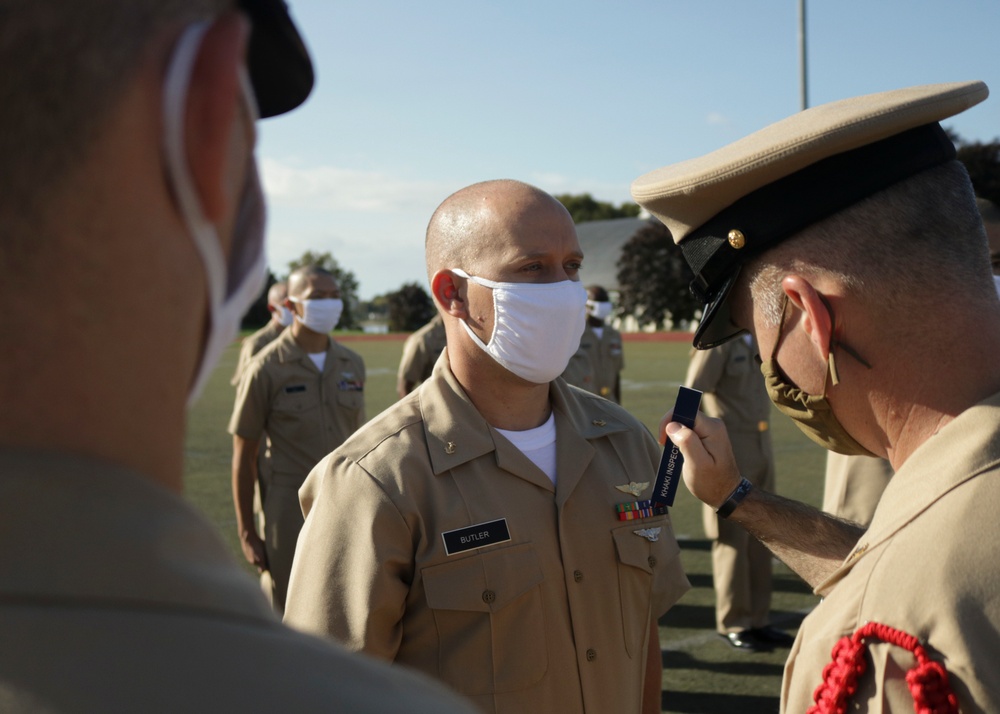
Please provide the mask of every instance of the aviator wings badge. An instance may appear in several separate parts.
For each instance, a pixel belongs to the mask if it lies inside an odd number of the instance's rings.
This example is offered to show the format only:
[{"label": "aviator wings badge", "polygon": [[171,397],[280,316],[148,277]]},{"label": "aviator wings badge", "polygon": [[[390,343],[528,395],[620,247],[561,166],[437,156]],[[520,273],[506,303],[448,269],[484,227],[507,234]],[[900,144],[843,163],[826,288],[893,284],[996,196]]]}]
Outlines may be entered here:
[{"label": "aviator wings badge", "polygon": [[653,527],[655,528],[638,529],[633,531],[633,533],[646,539],[651,542],[657,542],[662,529],[661,527]]},{"label": "aviator wings badge", "polygon": [[646,490],[649,486],[650,482],[635,482],[633,481],[626,485],[617,485],[615,488],[621,492],[629,494],[636,498],[639,498],[642,492]]}]

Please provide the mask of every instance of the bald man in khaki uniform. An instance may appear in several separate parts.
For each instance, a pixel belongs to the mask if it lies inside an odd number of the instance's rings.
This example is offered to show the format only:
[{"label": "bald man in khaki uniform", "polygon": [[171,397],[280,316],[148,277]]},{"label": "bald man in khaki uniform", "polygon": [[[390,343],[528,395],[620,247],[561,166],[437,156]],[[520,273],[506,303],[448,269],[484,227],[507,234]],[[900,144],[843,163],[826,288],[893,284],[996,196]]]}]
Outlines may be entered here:
[{"label": "bald man in khaki uniform", "polygon": [[292,315],[284,305],[287,295],[287,285],[283,282],[277,282],[268,289],[268,309],[271,315],[267,324],[252,334],[243,339],[236,369],[231,380],[232,386],[237,386],[252,357],[277,338],[291,323]]},{"label": "bald man in khaki uniform", "polygon": [[424,671],[466,695],[484,712],[659,712],[661,680],[656,620],[688,589],[669,517],[660,511],[621,521],[619,509],[650,496],[660,451],[646,430],[615,403],[568,388],[559,376],[578,344],[587,297],[577,278],[582,256],[570,215],[552,196],[517,181],[494,181],[465,188],[447,199],[432,217],[427,236],[427,262],[432,291],[448,332],[448,344],[428,382],[371,422],[312,471],[300,494],[306,519],[296,554],[286,611],[288,624],[338,639],[349,648]]},{"label": "bald man in khaki uniform", "polygon": [[784,670],[782,712],[827,711],[912,712],[915,698],[929,711],[1000,712],[1000,673],[990,665],[1000,648],[1000,567],[993,535],[1000,496],[1000,302],[990,274],[987,241],[969,178],[940,122],[984,100],[989,92],[980,81],[915,87],[845,100],[807,110],[699,159],[658,170],[633,182],[633,197],[667,224],[686,256],[706,305],[694,346],[706,348],[749,331],[759,343],[768,395],[811,439],[838,453],[886,457],[895,470],[867,530],[751,485],[741,479],[722,423],[700,414],[692,430],[665,418],[665,431],[685,455],[684,481],[695,496],[758,538],[811,584],[824,601],[804,620]]},{"label": "bald man in khaki uniform", "polygon": [[[708,350],[694,350],[685,379],[685,385],[703,392],[702,409],[705,414],[722,420],[730,437],[740,473],[757,487],[773,490],[775,486],[774,460],[769,425],[771,404],[754,360],[757,351],[748,335]],[[772,584],[772,558],[769,551],[743,529],[716,515],[714,509],[703,506],[703,520],[706,536],[713,540],[712,551],[713,578],[716,597],[716,630],[733,648],[756,652],[776,645],[791,646],[792,637],[769,625]]]},{"label": "bald man in khaki uniform", "polygon": [[211,523],[183,497],[187,411],[209,376],[224,384],[217,360],[236,335],[240,317],[260,293],[266,277],[263,201],[254,155],[257,118],[289,112],[305,100],[312,86],[312,64],[283,1],[227,2],[194,0],[36,0],[2,6],[0,138],[0,301],[32,309],[0,310],[0,333],[12,336],[0,350],[0,705],[3,714],[311,712],[467,714],[471,708],[435,682],[349,653],[283,626]]},{"label": "bald man in khaki uniform", "polygon": [[[364,396],[365,366],[360,356],[328,336],[332,325],[309,327],[304,321],[312,301],[339,300],[339,289],[331,274],[312,266],[295,270],[289,278],[289,303],[296,311],[294,324],[253,359],[240,384],[229,427],[234,440],[233,488],[238,530],[247,560],[268,573],[272,589],[272,604],[278,612],[283,611],[296,540],[303,521],[296,493],[313,465],[346,440],[365,421]],[[263,438],[268,466],[261,485],[264,519],[264,538],[259,537],[252,520],[252,484],[258,481],[257,456]]]},{"label": "bald man in khaki uniform", "polygon": [[443,322],[440,315],[436,314],[430,321],[408,337],[405,342],[397,376],[397,395],[402,398],[411,392],[417,385],[430,377],[434,364],[446,345],[446,337]]}]

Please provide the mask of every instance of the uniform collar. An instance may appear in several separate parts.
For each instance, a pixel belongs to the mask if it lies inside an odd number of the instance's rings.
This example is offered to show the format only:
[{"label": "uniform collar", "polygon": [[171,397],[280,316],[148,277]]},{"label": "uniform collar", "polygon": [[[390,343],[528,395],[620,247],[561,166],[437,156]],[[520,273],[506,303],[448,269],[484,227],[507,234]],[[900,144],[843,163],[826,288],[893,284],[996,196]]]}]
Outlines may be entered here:
[{"label": "uniform collar", "polygon": [[871,524],[840,568],[816,588],[817,594],[825,595],[872,549],[888,540],[949,491],[969,480],[1000,466],[1000,442],[997,438],[997,430],[1000,426],[1000,392],[964,411],[918,447],[890,480],[878,504]]},{"label": "uniform collar", "polygon": [[5,552],[0,566],[0,600],[88,606],[169,609],[206,612],[218,616],[276,622],[257,586],[235,562],[211,525],[186,501],[149,480],[120,467],[75,455],[0,450],[0,537]]},{"label": "uniform collar", "polygon": [[[286,328],[274,342],[278,345],[275,349],[278,353],[280,363],[290,363],[299,361],[310,365],[315,369],[315,365],[306,353],[294,339],[291,328]],[[334,357],[339,353],[340,345],[331,337],[329,337],[326,353],[329,358]]]},{"label": "uniform collar", "polygon": [[[435,378],[425,382],[418,393],[432,470],[437,475],[494,451],[498,451],[498,465],[504,468],[504,460],[510,457],[506,453],[509,443],[504,439],[499,450],[496,441],[498,436],[474,406],[450,369],[446,347],[434,367]],[[587,442],[615,433],[629,430],[629,425],[616,415],[616,411],[612,403],[574,391],[560,378],[550,383],[549,392],[555,417],[560,447],[559,457],[560,477],[562,481],[564,455],[562,445],[578,440],[577,446],[589,454],[593,449]],[[567,474],[576,469],[566,468]]]}]

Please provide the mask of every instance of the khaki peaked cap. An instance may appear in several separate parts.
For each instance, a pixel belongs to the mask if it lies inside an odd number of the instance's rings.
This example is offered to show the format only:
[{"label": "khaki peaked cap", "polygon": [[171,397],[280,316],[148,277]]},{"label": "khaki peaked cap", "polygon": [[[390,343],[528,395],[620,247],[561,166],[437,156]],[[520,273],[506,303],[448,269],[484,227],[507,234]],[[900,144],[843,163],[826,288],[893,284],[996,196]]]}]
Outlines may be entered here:
[{"label": "khaki peaked cap", "polygon": [[983,101],[988,95],[986,84],[976,81],[913,87],[837,101],[802,111],[704,156],[658,169],[635,179],[631,188],[633,198],[668,227],[696,276],[691,289],[708,304],[693,344],[706,349],[738,334],[727,318],[726,299],[744,262],[809,226],[903,179],[954,158],[955,149],[937,122]]}]

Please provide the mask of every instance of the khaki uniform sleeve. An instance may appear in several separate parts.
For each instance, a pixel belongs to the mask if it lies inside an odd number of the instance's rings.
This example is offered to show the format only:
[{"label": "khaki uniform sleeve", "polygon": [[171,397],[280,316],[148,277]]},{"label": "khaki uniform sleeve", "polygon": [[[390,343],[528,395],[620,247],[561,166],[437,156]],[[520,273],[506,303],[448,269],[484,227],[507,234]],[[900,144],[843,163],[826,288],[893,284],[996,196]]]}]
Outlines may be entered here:
[{"label": "khaki uniform sleeve", "polygon": [[[360,355],[352,353],[356,371],[360,376],[361,381],[366,384],[366,370],[364,362]],[[361,427],[366,421],[366,410],[365,405],[367,400],[363,399],[361,408],[357,412],[357,419],[354,428],[355,431]],[[364,390],[363,395],[368,394]]]},{"label": "khaki uniform sleeve", "polygon": [[395,659],[402,637],[402,621],[408,589],[413,573],[412,537],[403,518],[374,479],[361,466],[334,453],[312,471],[299,493],[306,519],[298,540],[285,609],[285,622],[295,628],[339,641],[352,651],[361,651],[389,661]]},{"label": "khaki uniform sleeve", "polygon": [[398,372],[398,377],[408,382],[417,383],[422,380],[426,361],[426,355],[423,349],[423,341],[418,337],[418,333],[413,333],[405,342]]},{"label": "khaki uniform sleeve", "polygon": [[237,386],[246,370],[253,355],[253,344],[249,338],[246,338],[242,341],[236,369],[231,380],[231,385]]},{"label": "khaki uniform sleeve", "polygon": [[229,433],[250,440],[259,440],[264,431],[271,400],[267,376],[263,363],[251,360],[251,363],[238,385],[234,409],[228,427]]}]

